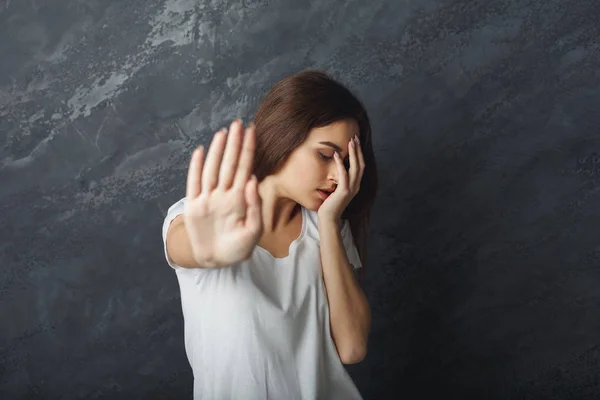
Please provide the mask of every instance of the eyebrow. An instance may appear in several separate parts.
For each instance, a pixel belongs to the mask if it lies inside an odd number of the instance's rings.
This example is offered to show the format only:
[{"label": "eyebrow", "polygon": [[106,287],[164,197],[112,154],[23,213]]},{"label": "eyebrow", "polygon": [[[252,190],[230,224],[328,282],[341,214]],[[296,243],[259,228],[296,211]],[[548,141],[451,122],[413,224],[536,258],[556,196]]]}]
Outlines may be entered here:
[{"label": "eyebrow", "polygon": [[337,145],[336,144],[329,141],[322,141],[318,143],[321,144],[326,145],[333,148],[339,152],[340,154],[342,151],[342,149]]}]

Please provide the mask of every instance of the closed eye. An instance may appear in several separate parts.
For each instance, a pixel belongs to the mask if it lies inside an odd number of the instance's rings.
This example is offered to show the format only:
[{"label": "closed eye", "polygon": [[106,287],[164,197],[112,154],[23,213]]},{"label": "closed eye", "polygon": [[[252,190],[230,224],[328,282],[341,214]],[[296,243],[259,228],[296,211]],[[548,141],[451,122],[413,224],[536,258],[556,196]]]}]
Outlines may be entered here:
[{"label": "closed eye", "polygon": [[[329,161],[333,159],[333,156],[328,156],[319,152],[318,153],[319,157],[324,160]],[[343,163],[345,167],[346,170],[349,170],[349,159],[347,156],[343,161]]]}]

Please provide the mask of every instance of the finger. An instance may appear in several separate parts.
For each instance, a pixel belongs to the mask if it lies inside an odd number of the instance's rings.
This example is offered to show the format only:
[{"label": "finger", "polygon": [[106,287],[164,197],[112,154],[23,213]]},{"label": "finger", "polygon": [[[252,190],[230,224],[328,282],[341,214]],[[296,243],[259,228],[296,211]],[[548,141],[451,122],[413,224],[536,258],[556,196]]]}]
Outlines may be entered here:
[{"label": "finger", "polygon": [[348,189],[349,182],[348,181],[348,174],[345,169],[339,153],[337,151],[334,153],[334,157],[336,162],[338,173],[338,184],[335,191],[339,190],[344,191]]},{"label": "finger", "polygon": [[232,122],[230,126],[226,147],[222,162],[219,171],[218,186],[224,189],[228,189],[231,185],[237,168],[240,147],[242,127],[242,123],[239,119]]},{"label": "finger", "polygon": [[362,180],[363,172],[364,174],[365,164],[364,155],[362,151],[362,147],[360,143],[360,139],[358,137],[356,141],[357,143],[357,149],[359,168],[360,172],[358,181],[359,185]]},{"label": "finger", "polygon": [[214,136],[207,154],[202,177],[202,191],[207,193],[211,191],[216,187],[218,178],[218,173],[222,157],[226,139],[226,130],[223,128],[217,132]]},{"label": "finger", "polygon": [[349,188],[352,192],[356,186],[356,183],[358,175],[358,161],[356,151],[356,144],[354,140],[355,139],[351,139],[349,143],[349,169],[348,173],[349,177]]},{"label": "finger", "polygon": [[254,126],[250,126],[246,131],[244,135],[243,144],[239,161],[233,185],[237,187],[244,187],[249,179],[252,172],[255,149],[255,130]]},{"label": "finger", "polygon": [[188,170],[186,188],[186,196],[189,201],[195,198],[200,195],[201,191],[201,177],[203,165],[204,153],[204,146],[201,145],[197,148],[193,152]]}]

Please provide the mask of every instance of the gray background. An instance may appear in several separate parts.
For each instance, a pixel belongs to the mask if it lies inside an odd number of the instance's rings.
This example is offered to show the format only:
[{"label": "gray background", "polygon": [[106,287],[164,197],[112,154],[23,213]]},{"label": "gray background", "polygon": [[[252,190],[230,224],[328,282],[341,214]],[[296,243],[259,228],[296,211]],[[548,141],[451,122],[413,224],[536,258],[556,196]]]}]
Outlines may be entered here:
[{"label": "gray background", "polygon": [[442,1],[169,0],[75,1],[0,1],[0,398],[15,398],[191,398],[192,378],[183,347],[183,326],[177,279],[164,260],[160,228],[167,208],[182,196],[190,151],[236,117],[250,118],[267,90],[282,77],[309,67],[323,68],[357,93],[371,113],[382,191],[374,212],[366,288],[374,315],[368,359],[348,369],[366,399],[425,399],[435,395],[466,399],[584,399],[600,397],[600,247],[599,243],[600,117],[600,4],[597,0],[561,1]]}]

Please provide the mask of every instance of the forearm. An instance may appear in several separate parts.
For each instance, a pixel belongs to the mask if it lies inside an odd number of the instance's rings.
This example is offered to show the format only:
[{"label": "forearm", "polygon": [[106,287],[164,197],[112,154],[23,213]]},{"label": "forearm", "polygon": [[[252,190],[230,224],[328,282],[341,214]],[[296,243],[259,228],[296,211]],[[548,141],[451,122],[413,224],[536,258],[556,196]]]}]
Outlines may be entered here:
[{"label": "forearm", "polygon": [[367,299],[357,280],[351,267],[343,245],[341,234],[336,222],[330,221],[319,221],[320,249],[323,275],[329,304],[331,332],[339,354],[343,362],[348,364],[360,361],[365,357],[371,320],[370,309]]},{"label": "forearm", "polygon": [[174,263],[185,268],[199,268],[218,267],[218,264],[208,259],[202,261],[202,263],[199,263],[194,256],[193,251],[182,215],[172,222],[172,225],[168,231],[166,245],[167,243],[167,251],[169,256]]}]

